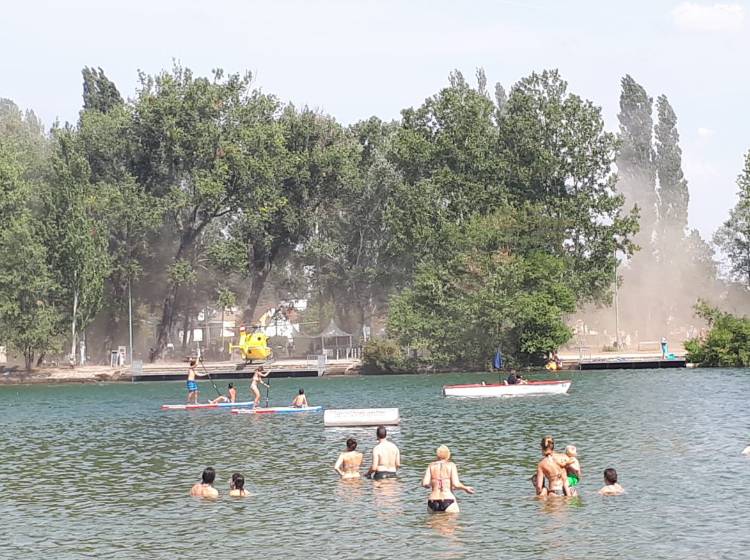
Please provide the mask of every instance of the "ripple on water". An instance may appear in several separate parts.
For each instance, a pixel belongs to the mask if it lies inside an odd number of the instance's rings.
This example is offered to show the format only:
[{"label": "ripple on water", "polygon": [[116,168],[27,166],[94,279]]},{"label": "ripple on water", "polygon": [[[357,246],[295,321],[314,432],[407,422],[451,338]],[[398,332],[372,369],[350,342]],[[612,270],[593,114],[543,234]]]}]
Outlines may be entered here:
[{"label": "ripple on water", "polygon": [[[748,442],[749,413],[746,403],[750,383],[747,370],[656,370],[576,373],[568,396],[497,400],[446,399],[440,395],[440,385],[489,376],[440,375],[274,380],[270,400],[285,405],[303,382],[312,401],[334,408],[398,406],[404,423],[389,433],[402,450],[404,466],[400,480],[340,482],[331,467],[346,438],[353,435],[368,454],[374,443],[374,429],[323,429],[321,415],[263,417],[230,415],[227,411],[161,412],[158,405],[184,399],[182,383],[12,387],[0,388],[5,425],[0,437],[6,476],[0,478],[1,558],[198,558],[260,553],[265,557],[370,558],[393,557],[551,559],[616,558],[738,558],[746,553],[748,493],[743,491],[750,459],[738,455]],[[577,444],[584,470],[580,500],[533,500],[529,478],[538,459],[538,440],[549,432],[561,444]],[[459,495],[460,516],[429,515],[425,509],[426,491],[419,486],[425,468],[440,443],[450,446],[462,479],[477,488],[476,496]],[[190,486],[209,463],[217,469],[221,499],[211,503],[186,496]],[[596,496],[603,468],[616,466],[627,495],[606,499]],[[234,470],[244,473],[251,497],[242,501],[225,497],[228,479]],[[202,383],[204,398],[213,392],[209,383]]]}]

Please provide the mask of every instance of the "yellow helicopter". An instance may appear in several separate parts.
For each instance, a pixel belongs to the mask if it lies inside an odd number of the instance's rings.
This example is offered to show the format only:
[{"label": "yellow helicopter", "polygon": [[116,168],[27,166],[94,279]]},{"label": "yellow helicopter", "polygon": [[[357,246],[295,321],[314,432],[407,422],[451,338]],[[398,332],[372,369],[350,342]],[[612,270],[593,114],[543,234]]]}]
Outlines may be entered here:
[{"label": "yellow helicopter", "polygon": [[272,359],[273,351],[268,345],[268,336],[260,331],[260,327],[252,327],[251,332],[247,332],[245,325],[240,327],[240,335],[238,345],[229,344],[229,352],[232,353],[234,349],[239,350],[245,363],[251,363],[255,361],[263,362]]}]

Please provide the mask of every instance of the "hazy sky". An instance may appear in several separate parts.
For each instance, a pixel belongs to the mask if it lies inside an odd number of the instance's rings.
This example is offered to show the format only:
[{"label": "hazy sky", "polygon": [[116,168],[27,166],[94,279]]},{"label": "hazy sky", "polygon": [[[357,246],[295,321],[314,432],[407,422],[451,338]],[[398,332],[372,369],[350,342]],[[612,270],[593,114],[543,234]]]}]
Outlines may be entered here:
[{"label": "hazy sky", "polygon": [[572,90],[602,106],[608,127],[616,130],[620,77],[629,72],[654,97],[666,93],[678,116],[685,170],[690,188],[690,225],[709,238],[736,200],[735,179],[742,167],[743,155],[750,147],[750,0],[723,3],[631,0],[625,1],[528,0],[445,1],[269,0],[265,2],[218,0],[91,0],[4,1],[0,9],[0,96],[12,99],[23,108],[33,108],[48,125],[56,118],[74,121],[81,104],[81,67],[101,66],[126,97],[135,91],[138,69],[151,74],[171,66],[173,58],[202,75],[219,66],[229,71],[253,71],[258,86],[285,99],[322,109],[346,124],[374,115],[385,119],[396,118],[402,108],[418,104],[446,84],[449,71],[458,67],[469,79],[478,65],[484,67],[490,83],[501,82],[506,88],[531,71],[558,67]]}]

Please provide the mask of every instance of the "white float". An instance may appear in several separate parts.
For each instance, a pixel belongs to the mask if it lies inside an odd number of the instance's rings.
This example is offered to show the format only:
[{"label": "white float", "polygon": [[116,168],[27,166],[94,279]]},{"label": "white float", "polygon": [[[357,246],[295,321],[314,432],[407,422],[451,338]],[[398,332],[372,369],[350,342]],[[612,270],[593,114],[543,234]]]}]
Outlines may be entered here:
[{"label": "white float", "polygon": [[331,427],[380,426],[378,425],[388,426],[399,425],[400,421],[399,408],[373,408],[371,409],[329,409],[324,411],[324,426]]}]

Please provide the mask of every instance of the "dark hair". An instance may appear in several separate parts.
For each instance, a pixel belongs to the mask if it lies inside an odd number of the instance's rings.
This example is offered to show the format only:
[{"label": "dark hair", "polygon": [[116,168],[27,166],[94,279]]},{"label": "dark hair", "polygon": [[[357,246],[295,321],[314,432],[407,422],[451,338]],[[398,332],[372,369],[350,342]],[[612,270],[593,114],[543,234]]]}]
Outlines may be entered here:
[{"label": "dark hair", "polygon": [[541,441],[541,447],[543,452],[549,452],[551,453],[554,449],[554,438],[551,436],[545,436]]},{"label": "dark hair", "polygon": [[349,438],[346,442],[347,449],[348,451],[352,451],[356,450],[357,446],[357,440],[353,438]]},{"label": "dark hair", "polygon": [[377,439],[385,439],[387,434],[386,427],[381,425],[377,427],[376,432]]},{"label": "dark hair", "polygon": [[214,482],[216,474],[214,467],[208,467],[203,470],[202,476],[202,484],[211,484]]},{"label": "dark hair", "polygon": [[245,481],[243,474],[235,473],[232,478],[232,482],[234,489],[239,490],[243,490]]},{"label": "dark hair", "polygon": [[299,389],[299,394],[302,395],[304,394],[304,389],[302,388]]},{"label": "dark hair", "polygon": [[229,389],[232,389],[233,387],[233,383],[229,383],[228,386]]},{"label": "dark hair", "polygon": [[197,363],[195,359],[190,359],[189,364],[192,367],[194,367],[196,364]]},{"label": "dark hair", "polygon": [[618,480],[618,476],[616,470],[613,468],[608,468],[604,470],[604,478],[607,484],[615,484]]}]

